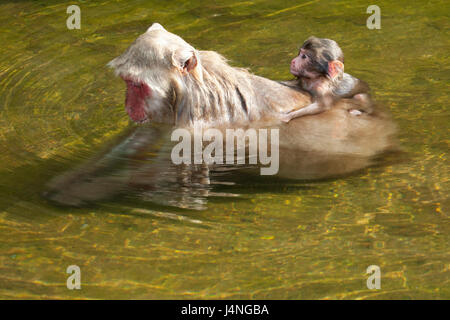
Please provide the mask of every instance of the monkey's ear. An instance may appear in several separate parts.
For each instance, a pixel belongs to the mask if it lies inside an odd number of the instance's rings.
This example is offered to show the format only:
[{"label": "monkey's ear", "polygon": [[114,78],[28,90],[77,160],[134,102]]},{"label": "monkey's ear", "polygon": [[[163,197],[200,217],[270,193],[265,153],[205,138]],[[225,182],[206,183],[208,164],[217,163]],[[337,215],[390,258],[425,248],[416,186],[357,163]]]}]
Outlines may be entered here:
[{"label": "monkey's ear", "polygon": [[328,62],[328,74],[331,79],[334,79],[339,76],[344,72],[344,65],[341,61],[337,60],[333,60],[333,61]]},{"label": "monkey's ear", "polygon": [[195,54],[195,52],[188,60],[184,62],[183,67],[183,73],[188,73],[192,71],[197,66],[198,62],[197,58]]},{"label": "monkey's ear", "polygon": [[198,62],[198,60],[194,51],[195,50],[191,50],[187,49],[189,50],[179,50],[175,51],[172,55],[172,62],[175,67],[183,74],[186,74],[193,70],[197,66]]},{"label": "monkey's ear", "polygon": [[166,31],[161,24],[157,23],[153,23],[147,30],[146,32],[154,31],[159,30],[161,30]]},{"label": "monkey's ear", "polygon": [[177,68],[182,75],[192,74],[197,80],[201,82],[203,81],[202,77],[201,68],[198,57],[197,53],[193,50],[188,51],[184,50],[182,51],[177,51],[173,53],[172,57],[172,61],[173,65]]}]

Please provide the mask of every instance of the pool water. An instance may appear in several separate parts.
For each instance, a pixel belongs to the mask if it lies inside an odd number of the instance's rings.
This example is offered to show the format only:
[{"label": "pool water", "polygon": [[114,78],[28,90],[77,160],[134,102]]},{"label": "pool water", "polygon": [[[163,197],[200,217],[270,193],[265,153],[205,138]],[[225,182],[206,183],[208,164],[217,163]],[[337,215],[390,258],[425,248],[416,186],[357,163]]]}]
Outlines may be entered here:
[{"label": "pool water", "polygon": [[[367,29],[367,1],[165,1],[78,1],[81,8],[81,30],[69,30],[66,25],[68,1],[7,1],[0,3],[0,262],[0,299],[82,298],[93,299],[135,298],[145,299],[450,299],[449,142],[449,7],[447,1],[377,1],[381,11],[381,30]],[[291,79],[288,66],[303,40],[312,35],[336,39],[346,55],[346,71],[370,83],[375,100],[389,110],[399,129],[399,140],[404,156],[346,175],[321,179],[262,179],[232,169],[214,174],[214,184],[204,185],[204,168],[190,170],[191,187],[173,182],[177,173],[162,160],[168,129],[158,124],[140,128],[130,122],[124,108],[125,86],[105,64],[122,52],[155,21],[199,49],[219,51],[235,66],[247,67],[256,74],[273,79]],[[68,290],[66,268],[72,264],[81,268],[81,290]],[[366,268],[372,264],[381,268],[381,290],[368,290]],[[130,154],[127,140],[130,136],[140,137]],[[55,196],[47,192],[53,186],[63,186],[64,192]]]}]

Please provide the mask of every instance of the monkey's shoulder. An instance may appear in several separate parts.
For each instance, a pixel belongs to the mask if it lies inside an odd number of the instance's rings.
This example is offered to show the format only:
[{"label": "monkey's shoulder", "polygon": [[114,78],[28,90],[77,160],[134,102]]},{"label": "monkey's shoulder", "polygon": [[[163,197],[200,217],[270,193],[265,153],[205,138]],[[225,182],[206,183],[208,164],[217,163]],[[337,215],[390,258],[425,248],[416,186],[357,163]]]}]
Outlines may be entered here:
[{"label": "monkey's shoulder", "polygon": [[362,93],[369,93],[370,89],[369,85],[364,81],[357,78],[347,73],[344,73],[342,79],[336,87],[334,88],[333,93],[338,96],[342,98],[349,98],[357,94]]}]

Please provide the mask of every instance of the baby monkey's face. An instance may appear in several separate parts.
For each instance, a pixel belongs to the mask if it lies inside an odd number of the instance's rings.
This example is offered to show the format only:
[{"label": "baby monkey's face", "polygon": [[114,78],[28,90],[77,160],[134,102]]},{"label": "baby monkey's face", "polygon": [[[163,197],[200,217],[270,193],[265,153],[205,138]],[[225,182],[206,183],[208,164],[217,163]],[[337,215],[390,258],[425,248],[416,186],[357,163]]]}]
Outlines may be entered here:
[{"label": "baby monkey's face", "polygon": [[290,70],[291,74],[298,77],[304,77],[313,79],[320,76],[320,74],[314,70],[314,62],[309,51],[303,48],[301,48],[297,56],[291,61]]}]

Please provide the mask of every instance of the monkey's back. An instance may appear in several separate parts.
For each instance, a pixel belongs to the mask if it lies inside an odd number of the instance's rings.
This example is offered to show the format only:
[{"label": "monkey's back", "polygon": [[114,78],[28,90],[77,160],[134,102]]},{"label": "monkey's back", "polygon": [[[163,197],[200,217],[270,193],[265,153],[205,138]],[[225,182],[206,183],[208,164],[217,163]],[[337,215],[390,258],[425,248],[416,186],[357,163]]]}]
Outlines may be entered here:
[{"label": "monkey's back", "polygon": [[350,98],[357,94],[364,93],[369,93],[370,89],[369,85],[365,82],[347,73],[344,73],[342,79],[337,87],[333,89],[333,94],[341,98]]}]

